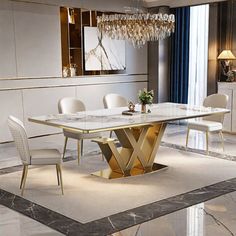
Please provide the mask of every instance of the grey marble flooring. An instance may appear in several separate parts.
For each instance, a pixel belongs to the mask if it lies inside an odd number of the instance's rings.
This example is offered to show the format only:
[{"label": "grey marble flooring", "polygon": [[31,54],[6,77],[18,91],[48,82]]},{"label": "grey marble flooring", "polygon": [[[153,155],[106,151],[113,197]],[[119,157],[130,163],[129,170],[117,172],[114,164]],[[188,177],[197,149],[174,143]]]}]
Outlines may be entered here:
[{"label": "grey marble flooring", "polygon": [[[209,147],[210,152],[213,152],[231,156],[236,156],[236,135],[226,134],[225,132],[224,136],[225,144],[225,150],[223,151],[221,146],[220,137],[216,134],[210,134]],[[172,144],[180,146],[185,147],[186,135],[187,126],[182,123],[181,125],[175,124],[168,124],[168,125],[162,140],[166,143]],[[17,153],[16,149],[13,143],[7,143],[3,144],[0,144],[0,169],[21,164],[20,160]],[[58,148],[62,153],[64,142],[64,138],[62,134],[43,137],[29,139],[29,143],[31,148]],[[205,134],[201,132],[191,131],[189,138],[189,150],[194,149],[198,150],[203,154],[206,148],[205,145]],[[76,149],[77,145],[75,140],[71,139],[68,141],[67,156],[71,156],[76,155]],[[88,140],[85,140],[84,151],[86,153],[93,151],[100,151],[96,143],[93,143]]]},{"label": "grey marble flooring", "polygon": [[3,236],[29,236],[33,235],[48,236],[57,236],[64,235],[60,233],[30,218],[23,215],[4,206],[0,205],[0,235]]},{"label": "grey marble flooring", "polygon": [[112,236],[179,236],[187,235],[188,236],[232,236],[236,235],[236,219],[235,215],[236,211],[236,192],[232,192],[234,193],[227,194],[209,201],[204,202],[164,216],[158,218],[135,226],[119,232],[112,234]]},{"label": "grey marble flooring", "polygon": [[[236,183],[233,179],[234,185],[229,184],[226,190],[223,184],[218,193],[213,189],[209,192],[214,193],[210,198],[205,195],[205,191],[198,190],[201,197],[197,202],[188,197],[188,195],[181,199],[175,201],[170,199],[164,205],[169,207],[169,203],[175,203],[169,211],[164,211],[163,204],[156,203],[158,208],[157,213],[153,213],[155,209],[151,209],[152,206],[143,206],[142,210],[142,217],[135,213],[129,212],[128,218],[132,219],[126,224],[126,217],[121,215],[117,218],[116,216],[112,216],[105,219],[101,219],[97,222],[92,222],[80,228],[81,225],[71,221],[72,225],[67,225],[64,231],[59,231],[69,235],[108,235],[104,232],[112,232],[112,236],[150,236],[154,235],[167,236],[180,236],[184,235],[193,236],[218,236],[236,235],[236,220],[235,216],[236,210]],[[0,235],[60,235],[60,233],[53,230],[51,226],[46,223],[42,224],[34,220],[34,212],[28,211],[30,217],[25,216],[0,204]],[[222,150],[219,137],[214,134],[211,135],[209,144],[211,153],[215,156],[214,152],[219,155],[217,157],[224,158],[235,161],[236,151],[236,135],[224,134],[225,144],[225,151]],[[21,164],[13,143],[0,144],[0,175],[11,171],[17,171],[19,167],[13,167]],[[186,130],[186,125],[181,125],[169,124],[163,138],[163,145],[171,146],[175,148],[180,149],[185,146]],[[50,147],[57,148],[62,151],[65,138],[61,135],[52,135],[52,136],[30,139],[30,144],[31,148]],[[192,131],[190,135],[189,146],[190,151],[200,150],[204,154],[205,144],[205,134]],[[76,141],[70,140],[68,144],[67,156],[76,158]],[[85,152],[98,151],[97,146],[90,142],[85,142]],[[15,230],[9,225],[17,225]],[[59,222],[59,226],[63,229],[64,225]],[[73,226],[78,227],[77,230],[73,230]],[[121,227],[113,228],[117,224]],[[123,227],[128,229],[120,231]],[[7,207],[14,208],[11,204]],[[218,197],[208,201],[208,199]],[[124,217],[121,221],[120,216]],[[147,218],[143,218],[146,214]],[[71,231],[67,230],[71,227]],[[133,225],[131,228],[127,228]]]},{"label": "grey marble flooring", "polygon": [[[236,156],[236,135],[231,134],[227,133],[224,133],[224,142],[225,146],[224,151],[221,144],[221,140],[218,134],[216,133],[210,133],[209,138],[209,151],[218,153],[232,156]],[[162,141],[173,144],[185,147],[186,140],[187,126],[183,122],[179,125],[178,126],[178,122],[176,123],[168,124],[168,126],[163,137]],[[199,150],[205,152],[206,148],[206,146],[205,133],[192,130],[190,131],[188,148],[190,149],[194,149]]]}]

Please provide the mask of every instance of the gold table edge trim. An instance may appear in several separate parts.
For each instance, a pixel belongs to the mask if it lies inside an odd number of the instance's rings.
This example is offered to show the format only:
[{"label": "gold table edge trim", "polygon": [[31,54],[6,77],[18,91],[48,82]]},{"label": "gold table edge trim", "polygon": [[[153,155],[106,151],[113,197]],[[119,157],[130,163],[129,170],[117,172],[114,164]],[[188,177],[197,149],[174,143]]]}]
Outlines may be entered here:
[{"label": "gold table edge trim", "polygon": [[186,117],[182,117],[172,118],[164,120],[157,121],[153,121],[141,123],[130,124],[118,126],[109,127],[93,129],[81,129],[73,127],[69,127],[64,125],[52,123],[50,121],[42,120],[37,119],[37,117],[29,117],[28,120],[30,122],[56,127],[57,128],[69,130],[80,133],[95,133],[99,132],[112,131],[120,129],[129,128],[138,127],[146,125],[156,124],[167,123],[173,121],[181,120],[190,119],[201,117],[204,117],[212,115],[217,115],[226,113],[230,113],[229,109],[228,111],[223,111],[215,112],[211,114],[193,115]]}]

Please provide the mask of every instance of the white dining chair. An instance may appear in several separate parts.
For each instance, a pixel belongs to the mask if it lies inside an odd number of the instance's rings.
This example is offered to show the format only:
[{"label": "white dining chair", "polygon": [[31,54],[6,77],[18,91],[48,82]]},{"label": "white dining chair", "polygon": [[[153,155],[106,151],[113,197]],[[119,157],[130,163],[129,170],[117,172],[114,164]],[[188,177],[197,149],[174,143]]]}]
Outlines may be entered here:
[{"label": "white dining chair", "polygon": [[21,194],[23,197],[28,170],[28,166],[31,165],[55,165],[56,169],[58,185],[61,185],[61,190],[63,195],[63,189],[62,172],[61,167],[61,156],[60,152],[56,149],[41,149],[31,150],[29,149],[28,138],[23,123],[18,119],[12,116],[8,116],[8,125],[14,141],[17,149],[19,153],[23,166],[23,169],[22,176],[20,184]]},{"label": "white dining chair", "polygon": [[[105,95],[103,98],[103,100],[104,108],[108,109],[112,108],[121,107],[127,107],[128,103],[127,99],[119,94],[113,93],[112,93]],[[110,139],[112,136],[112,131],[110,131]]]},{"label": "white dining chair", "polygon": [[108,94],[103,97],[103,99],[104,108],[109,108],[122,107],[126,107],[128,104],[128,102],[126,98],[118,94],[112,93]]},{"label": "white dining chair", "polygon": [[[78,165],[80,162],[80,157],[83,156],[83,140],[86,139],[92,139],[101,137],[101,133],[100,132],[94,133],[80,133],[78,132],[65,129],[63,129],[64,137],[65,135],[65,140],[63,152],[63,159],[65,158],[65,154],[68,140],[68,138],[76,139],[77,141],[77,149],[78,161]],[[66,114],[74,114],[78,112],[85,111],[85,106],[82,101],[78,100],[77,98],[71,97],[67,97],[60,99],[58,103],[58,107],[59,113]]]},{"label": "white dining chair", "polygon": [[[217,115],[212,115],[204,117],[200,120],[194,121],[190,121],[188,124],[187,131],[186,144],[186,148],[188,147],[188,143],[190,130],[194,130],[201,131],[206,133],[206,151],[208,155],[209,153],[209,133],[212,132],[219,132],[220,137],[221,139],[223,151],[224,149],[224,140],[222,131],[224,116],[224,114],[219,114]],[[212,94],[204,99],[203,106],[205,107],[222,108],[226,108],[227,106],[228,100],[228,96],[223,94]]]}]

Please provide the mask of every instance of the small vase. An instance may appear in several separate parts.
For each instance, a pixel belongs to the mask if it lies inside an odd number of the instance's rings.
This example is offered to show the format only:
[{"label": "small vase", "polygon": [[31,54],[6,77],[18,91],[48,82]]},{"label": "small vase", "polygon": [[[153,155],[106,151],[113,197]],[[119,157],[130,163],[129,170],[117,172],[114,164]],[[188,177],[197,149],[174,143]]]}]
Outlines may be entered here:
[{"label": "small vase", "polygon": [[141,113],[147,113],[147,108],[146,104],[141,104]]}]

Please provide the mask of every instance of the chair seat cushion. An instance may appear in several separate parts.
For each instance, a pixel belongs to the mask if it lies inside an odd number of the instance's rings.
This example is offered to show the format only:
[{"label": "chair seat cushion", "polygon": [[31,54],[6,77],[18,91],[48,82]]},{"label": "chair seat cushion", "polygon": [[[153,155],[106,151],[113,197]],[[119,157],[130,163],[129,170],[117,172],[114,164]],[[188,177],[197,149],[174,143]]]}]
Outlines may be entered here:
[{"label": "chair seat cushion", "polygon": [[66,137],[80,140],[81,139],[89,139],[101,137],[101,133],[100,132],[94,133],[85,133],[85,134],[83,133],[75,132],[64,129],[63,130],[64,136],[66,136]]},{"label": "chair seat cushion", "polygon": [[31,164],[34,165],[53,165],[60,164],[61,162],[61,156],[60,152],[56,149],[39,149],[35,150],[31,150],[30,152],[31,156]]},{"label": "chair seat cushion", "polygon": [[210,121],[206,120],[203,120],[199,121],[192,121],[188,123],[188,128],[191,129],[202,131],[217,131],[222,130],[222,123],[218,122]]}]

